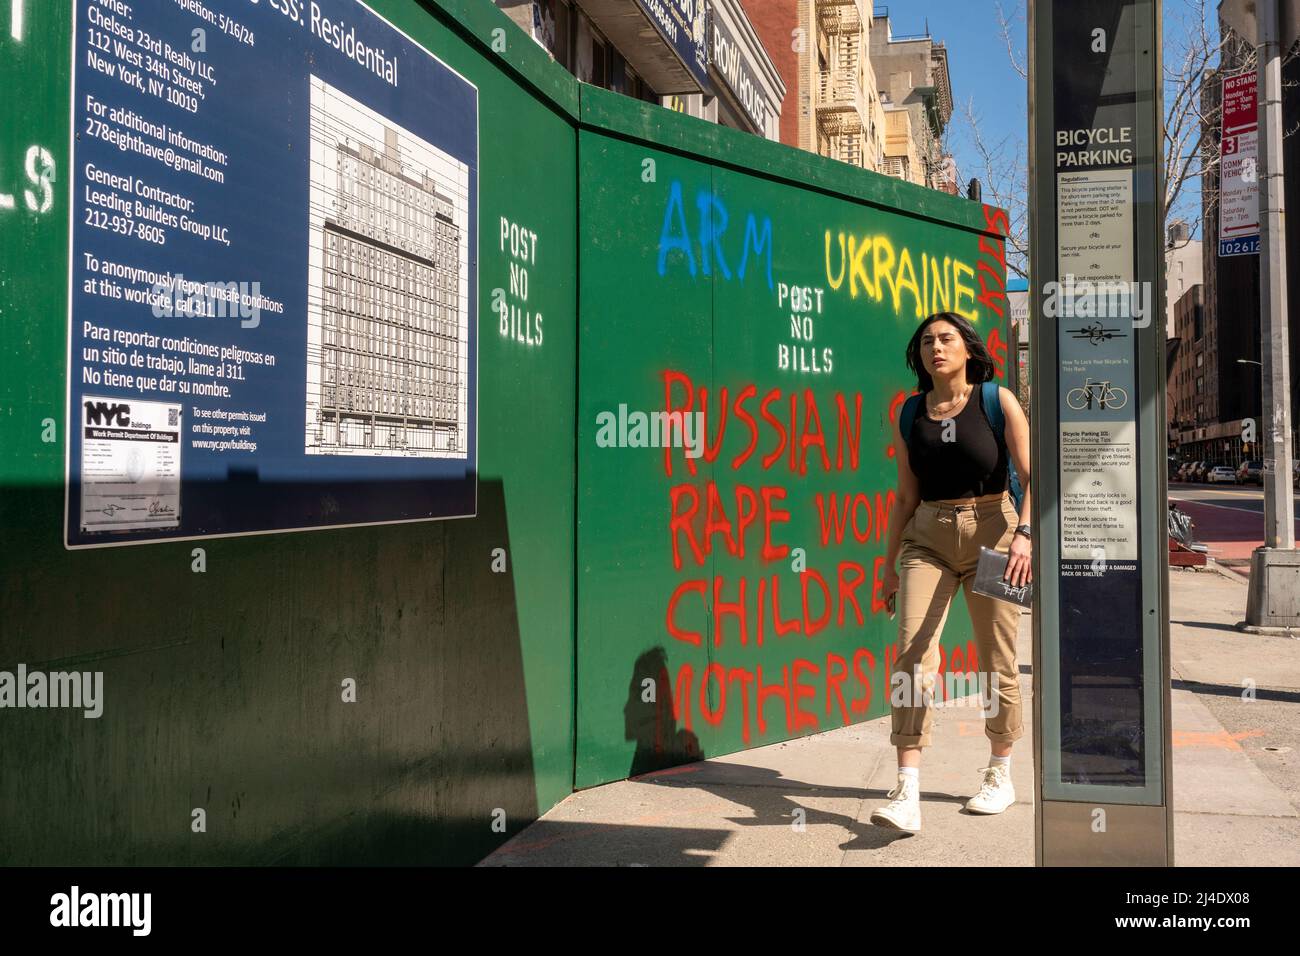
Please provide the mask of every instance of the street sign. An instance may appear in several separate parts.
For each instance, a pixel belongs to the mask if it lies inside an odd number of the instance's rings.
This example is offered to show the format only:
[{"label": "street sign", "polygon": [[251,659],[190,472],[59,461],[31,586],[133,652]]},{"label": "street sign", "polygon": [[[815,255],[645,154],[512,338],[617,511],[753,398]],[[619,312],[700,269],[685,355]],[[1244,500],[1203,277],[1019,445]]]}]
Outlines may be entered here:
[{"label": "street sign", "polygon": [[1036,386],[1032,394],[1035,577],[1040,583],[1034,618],[1037,861],[1043,865],[1118,863],[1162,864],[1169,861],[1168,699],[1164,327],[1162,238],[1160,0],[1035,0],[1031,4],[1031,290],[1045,327],[1030,341]]},{"label": "street sign", "polygon": [[1219,257],[1259,254],[1258,139],[1258,72],[1251,70],[1223,78],[1221,119],[1219,213]]}]

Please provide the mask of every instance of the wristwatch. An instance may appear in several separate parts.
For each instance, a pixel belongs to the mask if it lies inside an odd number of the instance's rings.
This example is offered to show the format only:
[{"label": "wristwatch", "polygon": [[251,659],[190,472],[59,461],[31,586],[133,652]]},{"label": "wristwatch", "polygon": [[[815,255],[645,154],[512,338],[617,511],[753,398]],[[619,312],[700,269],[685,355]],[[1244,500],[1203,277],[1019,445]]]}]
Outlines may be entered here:
[{"label": "wristwatch", "polygon": [[1028,539],[1032,540],[1032,535],[1031,526],[1028,524],[1022,524],[1017,527],[1014,533],[1023,535]]}]

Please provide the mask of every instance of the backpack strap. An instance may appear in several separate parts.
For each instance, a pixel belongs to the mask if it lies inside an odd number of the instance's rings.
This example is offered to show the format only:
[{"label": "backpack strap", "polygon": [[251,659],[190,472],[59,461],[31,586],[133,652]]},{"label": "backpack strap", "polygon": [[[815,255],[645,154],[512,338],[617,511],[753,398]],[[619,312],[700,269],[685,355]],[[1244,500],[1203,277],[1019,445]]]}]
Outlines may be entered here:
[{"label": "backpack strap", "polygon": [[985,413],[996,434],[1005,443],[1005,419],[1000,399],[1000,389],[996,381],[985,381],[981,387],[981,398]]},{"label": "backpack strap", "polygon": [[1001,405],[1000,388],[995,381],[986,381],[981,388],[981,400],[988,420],[1000,444],[1006,449],[1008,472],[1008,489],[1015,507],[1019,509],[1023,499],[1023,490],[1005,438],[1005,416]]},{"label": "backpack strap", "polygon": [[924,397],[923,393],[918,393],[909,397],[902,407],[900,414],[900,432],[905,445],[909,440],[911,430],[921,402]]}]

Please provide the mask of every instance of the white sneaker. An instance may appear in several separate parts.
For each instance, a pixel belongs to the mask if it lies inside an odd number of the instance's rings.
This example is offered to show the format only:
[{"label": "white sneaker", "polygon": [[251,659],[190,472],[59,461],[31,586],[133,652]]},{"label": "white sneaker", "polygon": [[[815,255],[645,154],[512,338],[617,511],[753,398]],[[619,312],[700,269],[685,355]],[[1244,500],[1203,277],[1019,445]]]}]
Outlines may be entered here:
[{"label": "white sneaker", "polygon": [[913,832],[919,831],[921,827],[921,820],[919,804],[919,780],[909,775],[899,774],[897,786],[886,795],[892,799],[890,803],[874,811],[870,817],[870,822],[877,825]]},{"label": "white sneaker", "polygon": [[1002,812],[1015,802],[1015,793],[1010,776],[1009,768],[1005,765],[993,765],[980,769],[984,776],[980,791],[967,802],[965,807],[968,812],[979,814],[996,814]]}]

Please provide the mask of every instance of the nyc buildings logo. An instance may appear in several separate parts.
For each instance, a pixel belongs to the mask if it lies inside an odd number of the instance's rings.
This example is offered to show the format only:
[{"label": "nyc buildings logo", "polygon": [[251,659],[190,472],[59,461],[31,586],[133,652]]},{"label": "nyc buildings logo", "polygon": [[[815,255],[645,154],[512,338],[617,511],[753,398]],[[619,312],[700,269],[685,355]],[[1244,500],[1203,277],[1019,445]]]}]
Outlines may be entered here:
[{"label": "nyc buildings logo", "polygon": [[128,427],[130,423],[130,405],[125,403],[111,403],[104,401],[87,401],[83,403],[85,414],[85,425],[104,425],[122,427]]}]

